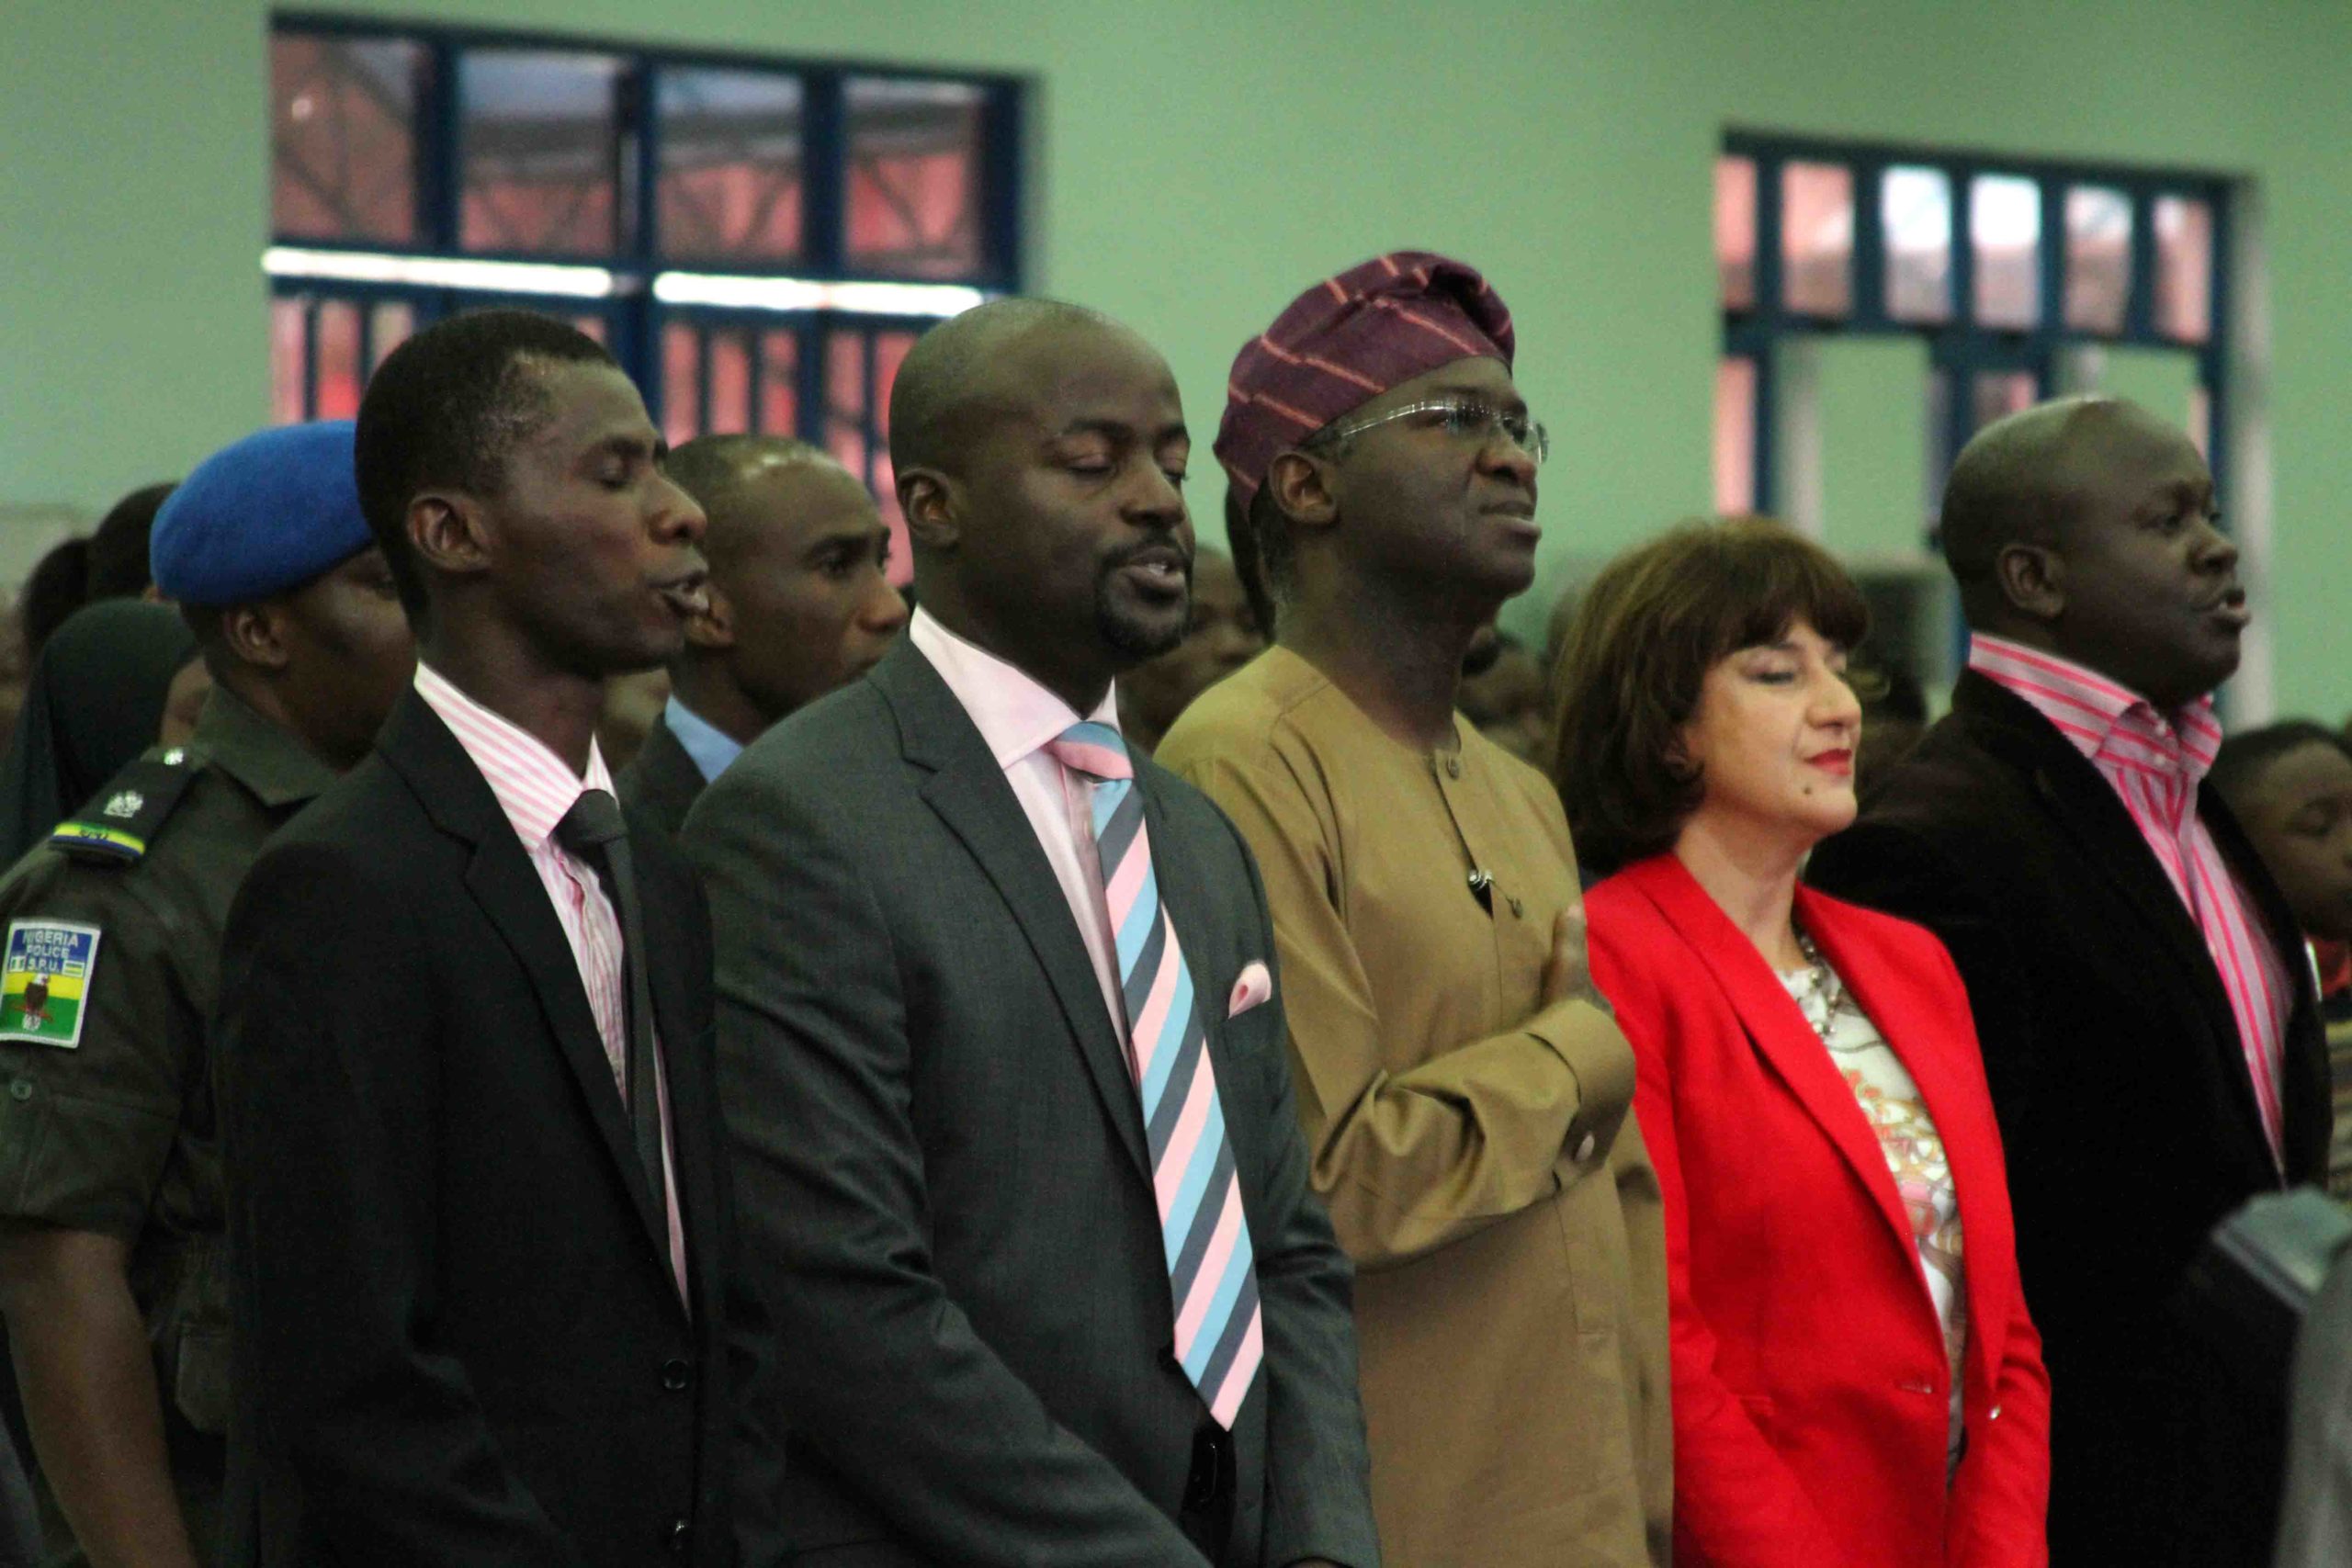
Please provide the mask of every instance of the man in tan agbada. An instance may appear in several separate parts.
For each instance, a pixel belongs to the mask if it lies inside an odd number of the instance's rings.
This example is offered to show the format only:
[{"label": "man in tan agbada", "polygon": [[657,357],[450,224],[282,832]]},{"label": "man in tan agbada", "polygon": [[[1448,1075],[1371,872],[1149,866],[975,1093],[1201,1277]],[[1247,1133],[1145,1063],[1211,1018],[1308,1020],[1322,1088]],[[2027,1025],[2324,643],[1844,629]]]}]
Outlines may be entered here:
[{"label": "man in tan agbada", "polygon": [[1634,1060],[1589,979],[1574,852],[1552,786],[1453,712],[1467,643],[1533,575],[1536,477],[1546,442],[1512,384],[1510,315],[1476,272],[1440,256],[1408,253],[1378,258],[1308,290],[1238,355],[1216,446],[1279,605],[1275,647],[1200,698],[1163,742],[1159,760],[1203,788],[1237,821],[1260,863],[1272,917],[1313,1179],[1358,1269],[1357,1318],[1377,1519],[1389,1568],[1664,1564],[1670,1546],[1671,1472],[1664,1248],[1657,1186],[1631,1108]]}]

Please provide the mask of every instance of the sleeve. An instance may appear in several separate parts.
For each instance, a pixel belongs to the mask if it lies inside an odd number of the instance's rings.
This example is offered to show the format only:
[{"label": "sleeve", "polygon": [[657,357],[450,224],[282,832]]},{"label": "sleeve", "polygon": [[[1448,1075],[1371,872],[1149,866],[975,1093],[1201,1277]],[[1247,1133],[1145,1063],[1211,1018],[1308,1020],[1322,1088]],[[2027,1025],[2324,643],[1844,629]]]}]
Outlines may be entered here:
[{"label": "sleeve", "polygon": [[[1360,1402],[1352,1310],[1352,1270],[1325,1212],[1309,1189],[1307,1156],[1284,1053],[1261,1051],[1271,1150],[1263,1206],[1269,1233],[1258,1248],[1257,1269],[1263,1309],[1268,1390],[1265,1562],[1278,1566],[1316,1558],[1357,1568],[1375,1568],[1381,1559],[1370,1497],[1368,1442]],[[1273,931],[1264,889],[1250,852],[1236,833],[1235,845],[1249,876],[1261,951],[1272,951]],[[1272,998],[1274,1038],[1281,1038],[1283,1000],[1279,987]]]},{"label": "sleeve", "polygon": [[0,1216],[137,1241],[176,1138],[187,1094],[201,1081],[204,1029],[164,925],[131,895],[123,872],[62,865],[10,901],[0,926],[12,929],[62,921],[99,931],[79,1007],[77,1043],[7,1041],[0,1051]]},{"label": "sleeve", "polygon": [[1226,810],[1256,856],[1271,908],[1311,1177],[1350,1255],[1367,1270],[1410,1261],[1519,1212],[1560,1190],[1564,1153],[1590,1134],[1599,1149],[1610,1146],[1633,1097],[1632,1073],[1618,1029],[1590,991],[1544,1008],[1514,1030],[1474,1041],[1433,1042],[1425,1060],[1402,1073],[1387,1070],[1383,1028],[1363,964],[1337,906],[1340,870],[1303,781],[1277,756],[1249,763],[1223,754],[1190,759],[1176,770]]},{"label": "sleeve", "polygon": [[706,875],[717,936],[720,1099],[734,1146],[743,1264],[775,1324],[778,1348],[753,1398],[777,1400],[797,1435],[932,1560],[1044,1568],[1202,1568],[1205,1559],[1111,1462],[1060,1424],[981,1338],[933,1270],[922,1156],[912,1120],[912,1050],[890,928],[858,857],[805,805],[757,767],[737,766],[713,785],[690,818],[684,844]]},{"label": "sleeve", "polygon": [[577,1568],[582,1554],[545,1515],[502,1454],[462,1365],[420,1344],[418,1327],[431,1318],[436,1199],[432,1155],[438,1074],[416,1011],[436,1006],[437,981],[417,946],[431,913],[382,886],[380,868],[356,857],[304,844],[266,851],[238,897],[226,933],[216,1068],[232,1224],[232,1321],[247,1356],[243,1399],[268,1447],[290,1465],[305,1491],[311,1529],[340,1563],[480,1563]]},{"label": "sleeve", "polygon": [[1675,1021],[1658,977],[1649,973],[1639,940],[1604,928],[1595,931],[1592,952],[1596,978],[1614,1003],[1637,1064],[1636,1112],[1659,1183],[1666,1236],[1677,1537],[1694,1544],[1700,1560],[1747,1568],[1868,1568],[1849,1562],[1816,1506],[1716,1370],[1717,1341],[1692,1299],[1690,1285],[1689,1206],[1679,1159],[1680,1142],[1674,1092]]}]

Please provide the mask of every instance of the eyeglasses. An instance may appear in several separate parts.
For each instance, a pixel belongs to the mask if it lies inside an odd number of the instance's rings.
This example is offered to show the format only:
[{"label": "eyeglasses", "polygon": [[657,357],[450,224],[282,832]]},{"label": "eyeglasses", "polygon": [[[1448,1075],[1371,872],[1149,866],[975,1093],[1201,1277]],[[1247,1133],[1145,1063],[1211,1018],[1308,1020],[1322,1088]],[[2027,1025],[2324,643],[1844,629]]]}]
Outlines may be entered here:
[{"label": "eyeglasses", "polygon": [[1418,401],[1364,418],[1341,421],[1317,433],[1308,445],[1320,446],[1340,442],[1390,422],[1417,416],[1437,415],[1436,425],[1451,435],[1476,440],[1482,447],[1500,436],[1540,466],[1548,457],[1549,441],[1547,429],[1522,412],[1507,410],[1476,399],[1448,398]]}]

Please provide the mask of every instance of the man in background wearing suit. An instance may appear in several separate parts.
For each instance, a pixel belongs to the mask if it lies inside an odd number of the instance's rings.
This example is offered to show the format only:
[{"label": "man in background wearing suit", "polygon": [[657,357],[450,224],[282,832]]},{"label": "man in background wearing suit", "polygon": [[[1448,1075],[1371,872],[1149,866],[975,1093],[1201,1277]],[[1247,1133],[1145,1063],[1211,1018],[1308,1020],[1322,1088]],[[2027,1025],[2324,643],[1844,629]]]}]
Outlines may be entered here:
[{"label": "man in background wearing suit", "polygon": [[2180,1310],[2184,1275],[2211,1227],[2252,1195],[2324,1176],[2331,1113],[2322,1023],[2293,918],[2233,818],[2203,779],[2222,739],[2209,694],[2235,671],[2247,611],[2233,544],[2217,529],[2211,471],[2185,435],[2125,401],[2078,398],[2045,404],[1987,427],[1960,456],[1943,497],[1942,543],[1973,638],[1951,713],[1864,803],[1859,824],[1817,850],[1808,879],[1831,893],[1924,923],[1948,945],[1966,984],[2007,1156],[2023,1287],[2044,1343],[2053,1400],[2051,1552],[2055,1564],[2223,1565],[2267,1562],[2283,1441],[2223,1386]]},{"label": "man in background wearing suit", "polygon": [[709,565],[707,607],[687,623],[684,648],[671,665],[672,694],[639,753],[617,777],[620,797],[674,838],[695,799],[760,733],[806,704],[854,680],[877,662],[906,625],[907,607],[885,577],[890,536],[869,492],[840,463],[816,446],[786,437],[712,434],[687,443],[670,455],[667,472],[703,509],[708,524],[702,547]]},{"label": "man in background wearing suit", "polygon": [[455,316],[401,344],[374,375],[358,416],[356,463],[362,503],[419,634],[417,672],[371,754],[263,852],[230,916],[220,990],[220,1103],[229,1177],[236,1404],[232,1414],[230,1561],[273,1563],[639,1564],[668,1554],[712,1567],[731,1561],[724,1332],[729,1223],[712,1070],[707,919],[689,867],[660,834],[623,821],[593,734],[605,677],[671,659],[701,600],[700,512],[662,472],[662,447],[634,388],[599,346],[563,322],[517,310]]},{"label": "man in background wearing suit", "polygon": [[1183,635],[1193,533],[1181,489],[1190,446],[1167,365],[1131,331],[1067,304],[1008,299],[936,327],[908,356],[892,393],[892,452],[922,604],[909,637],[865,679],[777,726],[703,795],[683,839],[707,876],[719,932],[720,1061],[746,1226],[744,1269],[781,1323],[772,1401],[793,1427],[775,1545],[747,1540],[747,1561],[802,1553],[831,1565],[1023,1564],[1035,1568],[1279,1568],[1305,1562],[1374,1563],[1345,1260],[1307,1184],[1271,976],[1272,936],[1254,867],[1234,829],[1200,795],[1126,750],[1116,726],[1113,675]]}]

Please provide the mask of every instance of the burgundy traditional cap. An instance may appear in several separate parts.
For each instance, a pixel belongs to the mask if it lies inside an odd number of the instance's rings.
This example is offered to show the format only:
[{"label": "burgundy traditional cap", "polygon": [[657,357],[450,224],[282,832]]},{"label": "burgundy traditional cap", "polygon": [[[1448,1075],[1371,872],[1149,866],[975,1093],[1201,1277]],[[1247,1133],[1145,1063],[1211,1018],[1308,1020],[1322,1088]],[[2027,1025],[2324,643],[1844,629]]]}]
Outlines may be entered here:
[{"label": "burgundy traditional cap", "polygon": [[1432,253],[1405,251],[1373,258],[1304,292],[1238,355],[1228,379],[1228,399],[1214,449],[1242,507],[1250,505],[1274,457],[1369,400],[1407,380],[1464,358],[1494,357],[1510,366],[1515,345],[1510,316],[1500,298],[1475,268]]}]

